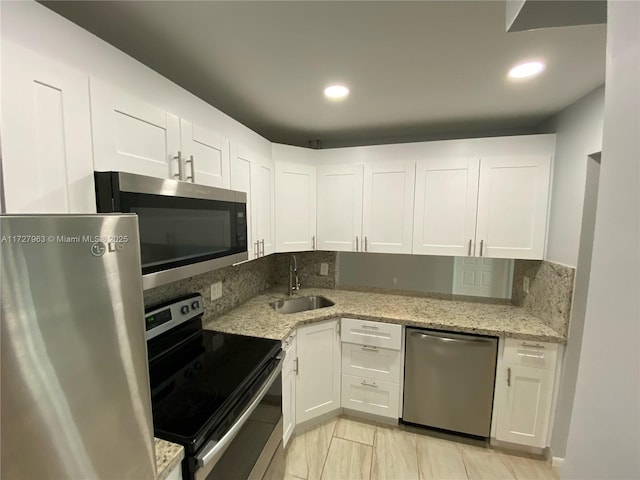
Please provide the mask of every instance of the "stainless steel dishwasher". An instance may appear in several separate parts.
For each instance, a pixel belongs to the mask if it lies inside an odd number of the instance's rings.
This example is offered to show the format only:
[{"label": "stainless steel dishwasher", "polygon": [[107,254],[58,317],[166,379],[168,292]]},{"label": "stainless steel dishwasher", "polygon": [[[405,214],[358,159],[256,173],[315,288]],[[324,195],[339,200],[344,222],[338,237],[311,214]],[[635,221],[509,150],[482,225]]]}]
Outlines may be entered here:
[{"label": "stainless steel dishwasher", "polygon": [[406,340],[403,421],[481,437],[489,437],[490,433],[497,353],[497,338],[410,328],[406,328]]}]

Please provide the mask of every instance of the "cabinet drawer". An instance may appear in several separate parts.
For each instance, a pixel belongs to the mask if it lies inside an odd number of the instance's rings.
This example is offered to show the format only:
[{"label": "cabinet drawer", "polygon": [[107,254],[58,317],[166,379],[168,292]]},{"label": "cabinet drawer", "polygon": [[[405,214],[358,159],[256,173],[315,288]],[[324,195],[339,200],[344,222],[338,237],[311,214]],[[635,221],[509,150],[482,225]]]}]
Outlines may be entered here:
[{"label": "cabinet drawer", "polygon": [[400,388],[397,383],[390,383],[363,377],[359,377],[346,374],[342,374],[342,378],[341,407],[391,418],[399,418],[399,410]]},{"label": "cabinet drawer", "polygon": [[554,369],[556,365],[556,361],[558,349],[558,344],[517,339],[507,338],[505,341],[504,356],[503,360],[505,364],[517,365],[548,369]]},{"label": "cabinet drawer", "polygon": [[400,351],[356,344],[342,343],[342,373],[357,376],[365,377],[393,383],[399,383],[400,377]]},{"label": "cabinet drawer", "polygon": [[342,342],[346,342],[385,348],[389,349],[400,350],[401,346],[401,340],[402,326],[400,325],[347,318],[343,318],[341,321]]}]

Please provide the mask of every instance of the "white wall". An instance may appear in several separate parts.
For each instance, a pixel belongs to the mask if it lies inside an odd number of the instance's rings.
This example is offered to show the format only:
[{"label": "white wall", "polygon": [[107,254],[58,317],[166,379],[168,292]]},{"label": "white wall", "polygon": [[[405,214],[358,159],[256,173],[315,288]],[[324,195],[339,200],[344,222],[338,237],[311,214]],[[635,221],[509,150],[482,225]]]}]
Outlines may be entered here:
[{"label": "white wall", "polygon": [[50,56],[89,75],[98,77],[146,101],[193,122],[214,129],[229,138],[238,141],[260,155],[271,158],[271,143],[259,135],[139,62],[90,33],[38,3],[31,1],[18,1],[14,2],[2,2],[2,14],[0,20],[0,31],[3,43],[8,40],[45,55]]},{"label": "white wall", "polygon": [[609,1],[608,5],[607,56],[602,160],[588,301],[575,399],[569,434],[566,459],[562,476],[571,479],[640,479],[640,162],[640,16],[640,2]]},{"label": "white wall", "polygon": [[602,151],[603,112],[604,104],[604,87],[600,87],[576,102],[552,119],[548,128],[556,132],[556,151],[554,159],[552,192],[548,235],[545,259],[557,263],[575,267],[577,264],[588,155]]}]

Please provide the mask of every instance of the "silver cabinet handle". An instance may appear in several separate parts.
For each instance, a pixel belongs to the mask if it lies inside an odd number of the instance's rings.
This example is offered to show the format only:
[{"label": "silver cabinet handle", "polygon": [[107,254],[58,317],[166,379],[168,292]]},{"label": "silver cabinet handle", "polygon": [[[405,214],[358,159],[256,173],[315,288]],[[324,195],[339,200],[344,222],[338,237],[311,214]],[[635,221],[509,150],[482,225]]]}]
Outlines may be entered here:
[{"label": "silver cabinet handle", "polygon": [[218,442],[210,440],[196,457],[197,462],[200,467],[203,467],[207,464],[218,460],[221,456],[260,403],[282,370],[284,359],[280,359],[280,361],[257,394],[254,396],[249,405],[227,432]]},{"label": "silver cabinet handle", "polygon": [[356,247],[356,252],[359,251],[359,241],[358,236],[355,237]]},{"label": "silver cabinet handle", "polygon": [[507,384],[510,388],[511,384],[511,370],[510,366],[507,370]]},{"label": "silver cabinet handle", "polygon": [[178,165],[178,173],[173,175],[173,177],[178,179],[179,180],[183,180],[183,171],[182,158],[181,151],[178,151],[176,156],[173,156],[172,159],[177,161]]},{"label": "silver cabinet handle", "polygon": [[362,324],[362,328],[368,329],[379,330],[380,327],[379,326],[364,324]]},{"label": "silver cabinet handle", "polygon": [[259,258],[259,243],[257,240],[255,243],[255,258]]},{"label": "silver cabinet handle", "polygon": [[480,257],[484,256],[483,255],[483,240],[481,240],[480,245]]},{"label": "silver cabinet handle", "polygon": [[468,246],[468,256],[471,256],[472,240],[473,239],[469,239]]},{"label": "silver cabinet handle", "polygon": [[191,172],[191,176],[186,177],[185,181],[186,180],[191,180],[192,183],[195,183],[195,166],[194,159],[193,155],[190,155],[190,159],[185,161],[185,165],[190,162]]},{"label": "silver cabinet handle", "polygon": [[366,345],[365,345],[360,348],[365,351],[377,352],[379,351],[377,347],[370,346]]},{"label": "silver cabinet handle", "polygon": [[294,360],[294,372],[297,376],[299,373],[299,361],[297,356]]},{"label": "silver cabinet handle", "polygon": [[491,343],[491,340],[475,339],[467,339],[463,340],[455,338],[449,337],[442,337],[438,336],[430,335],[423,333],[414,331],[409,334],[413,337],[416,337],[427,340],[432,340],[449,343],[474,344],[482,344]]},{"label": "silver cabinet handle", "polygon": [[315,238],[317,237],[313,236],[312,237],[312,250],[315,250],[316,248],[316,243]]},{"label": "silver cabinet handle", "polygon": [[366,235],[364,238],[364,251],[367,252],[368,250],[368,238]]},{"label": "silver cabinet handle", "polygon": [[522,342],[521,345],[523,347],[528,348],[545,349],[545,346],[536,344],[536,345],[525,343],[527,342]]},{"label": "silver cabinet handle", "polygon": [[361,385],[364,386],[376,388],[378,388],[378,385],[375,384],[375,382],[370,384],[363,380],[362,382],[361,380]]},{"label": "silver cabinet handle", "polygon": [[260,256],[264,256],[265,248],[264,250],[265,242],[263,238],[260,242],[261,244],[261,251]]},{"label": "silver cabinet handle", "polygon": [[542,359],[544,358],[544,353],[536,354],[532,354],[522,353],[518,352],[517,354],[518,356],[531,358]]}]

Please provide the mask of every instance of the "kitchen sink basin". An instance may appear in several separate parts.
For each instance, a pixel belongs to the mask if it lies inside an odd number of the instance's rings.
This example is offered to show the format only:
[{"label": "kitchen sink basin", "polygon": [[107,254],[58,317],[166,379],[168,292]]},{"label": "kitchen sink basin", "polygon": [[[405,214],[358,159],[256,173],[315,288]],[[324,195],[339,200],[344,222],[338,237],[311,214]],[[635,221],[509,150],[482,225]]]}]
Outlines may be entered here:
[{"label": "kitchen sink basin", "polygon": [[289,314],[329,307],[334,305],[334,302],[322,296],[305,296],[307,297],[302,297],[278,300],[270,303],[269,305],[277,312],[283,314]]}]

